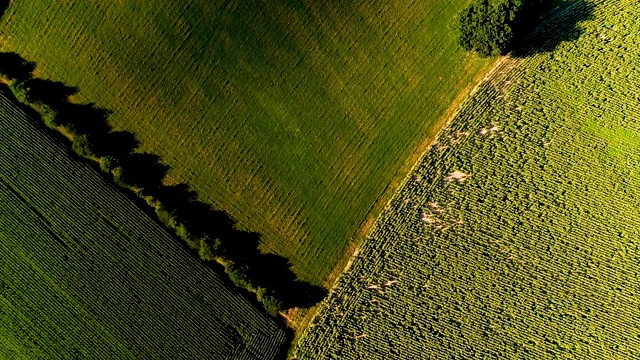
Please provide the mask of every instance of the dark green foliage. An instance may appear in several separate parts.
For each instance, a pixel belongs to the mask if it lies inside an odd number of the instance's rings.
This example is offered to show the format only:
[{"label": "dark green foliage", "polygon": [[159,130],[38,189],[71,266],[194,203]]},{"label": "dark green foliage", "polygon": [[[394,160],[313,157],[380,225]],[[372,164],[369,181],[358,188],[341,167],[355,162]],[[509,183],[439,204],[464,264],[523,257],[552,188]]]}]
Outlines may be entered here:
[{"label": "dark green foliage", "polygon": [[130,185],[125,182],[123,178],[123,168],[118,166],[112,170],[113,177],[114,181],[118,186],[125,187],[129,187]]},{"label": "dark green foliage", "polygon": [[248,265],[244,264],[239,265],[233,262],[227,264],[225,271],[228,275],[231,281],[237,286],[243,288],[250,288],[251,283],[248,276]]},{"label": "dark green foliage", "polygon": [[72,143],[72,149],[76,154],[80,156],[89,158],[94,156],[94,152],[93,152],[91,143],[87,135],[84,134],[80,135],[76,135]]},{"label": "dark green foliage", "polygon": [[482,56],[491,56],[505,54],[512,43],[514,35],[514,23],[523,3],[522,0],[504,0],[498,1],[480,0],[476,0],[461,13],[459,18],[458,31],[458,42],[467,51],[476,51]]},{"label": "dark green foliage", "polygon": [[41,114],[42,119],[47,127],[53,129],[60,125],[58,114],[55,110],[50,107],[45,105],[42,109]]},{"label": "dark green foliage", "polygon": [[111,171],[113,168],[114,163],[114,159],[112,157],[108,156],[104,156],[100,158],[100,167],[102,171],[107,172]]},{"label": "dark green foliage", "polygon": [[192,248],[196,250],[202,260],[221,262],[235,285],[255,293],[268,312],[273,315],[283,308],[311,306],[322,298],[326,291],[322,288],[299,281],[292,271],[288,260],[272,254],[262,255],[258,249],[260,234],[240,231],[235,228],[235,221],[222,211],[217,211],[197,199],[197,194],[183,184],[166,187],[163,183],[168,168],[156,154],[134,152],[139,144],[132,134],[125,132],[113,132],[107,121],[110,112],[91,104],[76,104],[69,101],[69,96],[76,93],[77,89],[58,82],[36,78],[30,78],[24,81],[13,82],[10,87],[18,100],[36,109],[49,129],[63,126],[72,139],[72,150],[81,157],[97,160],[102,171],[111,173],[116,184],[124,188],[132,189],[154,207],[159,220],[170,228]]},{"label": "dark green foliage", "polygon": [[207,236],[200,238],[199,253],[200,257],[204,260],[215,260],[217,255],[217,251],[220,247],[221,243],[220,239],[211,239]]},{"label": "dark green foliage", "polygon": [[264,295],[260,300],[268,313],[272,316],[277,316],[279,312],[280,311],[284,308],[283,303],[282,301],[273,296],[269,295]]},{"label": "dark green foliage", "polygon": [[30,104],[30,100],[28,94],[28,90],[24,83],[25,82],[15,82],[11,83],[10,88],[13,94],[20,103],[25,104]]},{"label": "dark green foliage", "polygon": [[459,15],[457,29],[458,42],[466,51],[475,51],[482,56],[492,56],[505,54],[513,49],[534,27],[538,25],[542,16],[552,8],[565,2],[561,0],[475,0]]}]

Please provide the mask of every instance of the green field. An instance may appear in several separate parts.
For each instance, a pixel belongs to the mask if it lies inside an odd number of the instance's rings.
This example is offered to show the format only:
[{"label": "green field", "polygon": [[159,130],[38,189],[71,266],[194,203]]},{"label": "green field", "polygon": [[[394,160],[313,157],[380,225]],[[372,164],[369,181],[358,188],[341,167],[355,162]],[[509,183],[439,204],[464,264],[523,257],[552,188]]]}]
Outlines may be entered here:
[{"label": "green field", "polygon": [[[640,21],[640,2],[628,0],[597,2],[592,19],[582,23],[584,31],[576,42],[563,42],[554,52],[538,53],[523,59],[507,59],[464,105],[457,117],[415,167],[384,212],[350,268],[318,312],[296,350],[299,359],[369,359],[410,358],[489,359],[637,359],[640,346],[640,172]],[[538,40],[562,33],[572,18],[582,19],[589,6],[581,3],[533,37]]]},{"label": "green field", "polygon": [[468,1],[377,0],[373,1],[294,1],[205,0],[183,1],[15,1],[10,5],[0,24],[0,51],[15,51],[38,65],[38,75],[80,87],[80,98],[114,111],[111,120],[116,129],[132,131],[142,142],[141,150],[157,154],[172,168],[166,183],[188,182],[202,199],[230,213],[242,227],[263,234],[263,248],[291,259],[295,273],[314,284],[329,284],[351,241],[358,240],[367,222],[385,203],[380,201],[394,179],[399,180],[439,126],[444,115],[494,60],[480,60],[459,50],[450,27],[456,14]]},{"label": "green field", "polygon": [[246,300],[221,280],[220,276],[201,262],[90,167],[70,158],[64,146],[40,129],[39,121],[31,119],[0,93],[0,242],[0,359],[150,359],[169,358],[202,359],[273,359],[285,342],[284,332]]}]

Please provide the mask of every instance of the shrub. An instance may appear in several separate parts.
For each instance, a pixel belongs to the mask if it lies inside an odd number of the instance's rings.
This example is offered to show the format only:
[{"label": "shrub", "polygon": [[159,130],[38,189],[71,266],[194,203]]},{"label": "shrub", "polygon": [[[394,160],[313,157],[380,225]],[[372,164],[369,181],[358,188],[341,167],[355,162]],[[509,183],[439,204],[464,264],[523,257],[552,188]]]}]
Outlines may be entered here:
[{"label": "shrub", "polygon": [[42,108],[41,115],[42,119],[47,127],[54,129],[58,126],[61,125],[58,118],[58,114],[55,110],[50,107],[46,105],[45,104]]},{"label": "shrub", "polygon": [[[189,246],[194,249],[200,249],[200,240],[190,232],[184,224],[180,224],[175,226],[175,230],[177,235],[185,241],[186,241]],[[176,223],[175,222],[172,216],[169,221]]]},{"label": "shrub", "polygon": [[114,159],[110,156],[102,156],[99,161],[100,169],[105,172],[110,172],[114,167]]},{"label": "shrub", "polygon": [[87,157],[93,157],[94,155],[92,148],[91,142],[89,140],[87,135],[82,134],[80,135],[76,135],[73,140],[72,147],[73,151],[80,156]]},{"label": "shrub", "polygon": [[10,88],[12,92],[18,101],[23,104],[30,105],[31,101],[29,100],[31,100],[28,93],[28,88],[25,84],[24,82],[15,82],[10,85]]},{"label": "shrub", "polygon": [[217,251],[221,245],[221,241],[219,239],[215,239],[211,240],[208,236],[206,236],[200,239],[199,253],[200,257],[204,260],[214,260],[217,255]]},{"label": "shrub", "polygon": [[[176,223],[172,215],[167,209],[160,205],[149,204],[153,206],[154,206],[155,212],[158,217],[159,220],[166,226],[173,228],[177,231]],[[180,234],[178,234],[181,238]]]},{"label": "shrub", "polygon": [[233,262],[229,262],[225,269],[225,273],[227,273],[232,282],[237,286],[246,289],[252,289],[251,283],[248,276],[248,266],[245,264],[239,265]]},{"label": "shrub", "polygon": [[122,187],[129,187],[129,184],[126,183],[123,178],[123,168],[119,166],[112,170],[112,173],[114,178],[114,182],[118,185]]},{"label": "shrub", "polygon": [[283,308],[283,302],[279,300],[273,296],[269,295],[264,295],[261,300],[260,300],[266,310],[271,316],[276,317],[278,314]]}]

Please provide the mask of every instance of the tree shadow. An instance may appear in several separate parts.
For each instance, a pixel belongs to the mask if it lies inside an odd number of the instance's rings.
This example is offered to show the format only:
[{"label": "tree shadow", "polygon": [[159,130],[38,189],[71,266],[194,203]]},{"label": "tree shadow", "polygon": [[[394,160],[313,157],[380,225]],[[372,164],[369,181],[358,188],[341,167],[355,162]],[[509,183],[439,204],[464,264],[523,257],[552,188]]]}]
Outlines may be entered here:
[{"label": "tree shadow", "polygon": [[217,242],[218,246],[213,249],[217,254],[235,263],[238,268],[242,268],[242,275],[248,279],[254,287],[262,287],[271,291],[274,297],[281,301],[283,307],[287,309],[297,307],[305,308],[315,305],[327,295],[327,289],[300,280],[292,270],[289,260],[281,256],[270,253],[263,253],[258,249],[261,242],[261,234],[237,229],[236,223],[229,215],[222,211],[212,209],[210,205],[198,200],[196,193],[185,184],[169,185],[144,190],[144,195],[157,199],[176,221],[182,224],[188,229],[189,233],[199,238],[205,238],[212,242]]},{"label": "tree shadow", "polygon": [[[528,33],[529,35],[520,37],[519,43],[514,45],[511,55],[517,58],[522,58],[538,54],[553,52],[559,45],[565,42],[574,42],[584,33],[584,29],[580,25],[581,22],[592,19],[596,5],[586,0],[575,0],[561,7],[556,8],[546,15],[541,24],[531,30],[535,26],[530,23],[526,22],[519,27],[516,31],[520,33]],[[530,11],[530,9],[525,8],[521,11]]]},{"label": "tree shadow", "polygon": [[132,133],[125,131],[111,131],[113,132],[104,133],[95,139],[96,155],[101,156],[109,156],[115,159],[120,159],[124,158],[135,151],[140,146],[140,142],[135,137]]},{"label": "tree shadow", "polygon": [[11,2],[11,0],[0,0],[0,17],[2,17],[6,11]]},{"label": "tree shadow", "polygon": [[293,271],[291,271],[291,265],[288,259],[275,254],[257,254],[249,260],[251,264],[249,275],[257,285],[270,289],[274,292],[274,296],[283,302],[283,307],[288,309],[296,307],[303,308],[311,307],[323,299],[327,294],[327,290],[321,287],[313,285],[299,280]]},{"label": "tree shadow", "polygon": [[47,105],[57,110],[64,106],[71,105],[68,101],[70,96],[77,94],[79,88],[65,85],[61,82],[37,78],[29,78],[22,83],[25,88],[29,102],[39,102]]},{"label": "tree shadow", "polygon": [[111,127],[108,123],[108,118],[112,112],[99,108],[94,103],[84,104],[67,103],[67,98],[63,101],[55,101],[53,98],[49,101],[40,101],[54,108],[58,113],[59,122],[63,125],[67,126],[74,132],[78,134],[85,134],[94,137],[103,137],[111,131]]},{"label": "tree shadow", "polygon": [[125,184],[139,188],[162,187],[162,182],[168,171],[169,167],[161,162],[158,155],[147,153],[132,153],[127,156],[119,160],[117,164],[122,170],[120,178]]},{"label": "tree shadow", "polygon": [[[36,65],[32,62],[28,62],[16,53],[12,52],[7,52],[5,53],[0,53],[0,64],[2,64],[3,71],[2,72],[4,76],[11,80],[24,80],[30,78],[32,73],[35,69]],[[0,4],[0,11],[4,11],[4,7]]]},{"label": "tree shadow", "polygon": [[156,212],[160,221],[172,228],[193,248],[197,249],[204,260],[211,260],[221,256],[229,264],[225,270],[236,285],[261,292],[276,299],[280,303],[279,308],[310,307],[322,300],[327,293],[326,289],[300,280],[292,270],[289,260],[281,256],[260,251],[261,234],[238,229],[236,222],[226,212],[214,209],[208,204],[200,200],[197,193],[186,184],[164,185],[163,182],[170,168],[155,154],[135,152],[140,143],[132,133],[125,131],[114,131],[108,121],[111,112],[92,103],[79,104],[70,102],[70,96],[77,94],[78,89],[57,81],[35,78],[31,75],[36,66],[14,53],[0,53],[0,72],[4,74],[8,72],[15,75],[13,89],[21,93],[26,101],[44,109],[51,109],[55,115],[49,126],[66,126],[75,136],[74,147],[81,137],[91,152],[77,151],[78,154],[101,158],[109,157],[109,165],[102,170],[113,171],[115,181],[125,186],[131,186],[139,190],[140,195],[156,206]]}]

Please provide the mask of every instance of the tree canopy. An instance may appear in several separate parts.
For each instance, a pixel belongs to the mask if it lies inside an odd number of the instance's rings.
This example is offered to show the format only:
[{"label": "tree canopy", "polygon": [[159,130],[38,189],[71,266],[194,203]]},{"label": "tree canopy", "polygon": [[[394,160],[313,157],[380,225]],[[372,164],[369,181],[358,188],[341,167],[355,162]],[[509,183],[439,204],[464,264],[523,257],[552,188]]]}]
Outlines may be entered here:
[{"label": "tree canopy", "polygon": [[460,15],[458,27],[458,41],[463,48],[468,51],[476,51],[482,56],[492,56],[506,53],[511,45],[514,35],[514,24],[518,13],[522,6],[522,0],[505,0],[501,1],[479,0],[474,0]]},{"label": "tree canopy", "polygon": [[511,50],[517,39],[521,37],[537,24],[541,15],[555,5],[562,2],[558,0],[474,0],[468,7],[463,10],[458,19],[457,27],[459,44],[467,51],[475,51],[482,56],[492,56],[504,54]]}]

